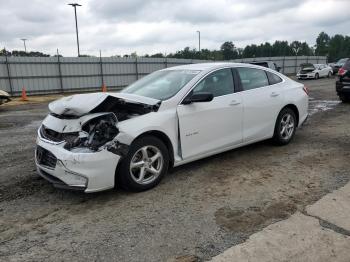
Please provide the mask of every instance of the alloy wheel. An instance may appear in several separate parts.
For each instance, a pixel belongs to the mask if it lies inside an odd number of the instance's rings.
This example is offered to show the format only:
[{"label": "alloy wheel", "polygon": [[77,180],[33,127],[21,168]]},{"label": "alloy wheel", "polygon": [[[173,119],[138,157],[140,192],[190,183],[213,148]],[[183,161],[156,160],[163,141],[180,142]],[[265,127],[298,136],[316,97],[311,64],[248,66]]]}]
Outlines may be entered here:
[{"label": "alloy wheel", "polygon": [[287,113],[282,117],[280,125],[280,133],[281,137],[285,140],[289,140],[292,136],[294,131],[295,125],[294,118],[291,114]]},{"label": "alloy wheel", "polygon": [[156,180],[161,173],[163,168],[164,162],[164,158],[161,152],[157,147],[153,146],[144,146],[135,152],[135,153],[131,159],[130,166],[130,173],[132,178],[136,183],[144,185],[149,184]]}]

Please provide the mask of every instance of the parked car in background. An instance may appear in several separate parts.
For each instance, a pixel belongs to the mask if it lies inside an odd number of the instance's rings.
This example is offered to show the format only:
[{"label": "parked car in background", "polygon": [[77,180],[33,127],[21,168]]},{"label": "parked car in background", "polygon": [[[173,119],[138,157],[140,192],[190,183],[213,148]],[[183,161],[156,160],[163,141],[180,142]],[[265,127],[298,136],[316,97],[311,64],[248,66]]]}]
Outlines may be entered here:
[{"label": "parked car in background", "polygon": [[325,64],[317,64],[305,63],[300,65],[300,69],[298,73],[297,74],[297,78],[300,79],[317,79],[321,77],[331,77],[333,73],[332,68],[329,66]]},{"label": "parked car in background", "polygon": [[348,61],[349,58],[343,58],[339,60],[335,63],[334,63],[332,67],[333,73],[334,74],[338,73],[339,69],[344,66],[345,62]]},{"label": "parked car in background", "polygon": [[296,129],[306,120],[308,113],[308,95],[305,86],[273,70],[248,64],[234,63],[206,63],[180,66],[157,71],[137,81],[118,93],[96,93],[75,95],[58,100],[49,104],[50,113],[44,120],[38,131],[37,146],[35,156],[38,173],[57,187],[76,189],[86,192],[95,192],[120,186],[133,191],[147,190],[157,185],[170,167],[177,166],[235,148],[271,138],[279,145],[286,145],[293,139]]},{"label": "parked car in background", "polygon": [[2,104],[10,101],[10,95],[6,92],[2,90],[0,90],[0,105]]},{"label": "parked car in background", "polygon": [[275,62],[269,61],[259,61],[255,62],[250,62],[250,64],[256,65],[264,67],[269,68],[278,72],[280,71],[281,67],[278,67]]},{"label": "parked car in background", "polygon": [[336,82],[336,90],[338,95],[342,102],[350,102],[350,60],[349,58],[339,70],[338,73],[338,78]]}]

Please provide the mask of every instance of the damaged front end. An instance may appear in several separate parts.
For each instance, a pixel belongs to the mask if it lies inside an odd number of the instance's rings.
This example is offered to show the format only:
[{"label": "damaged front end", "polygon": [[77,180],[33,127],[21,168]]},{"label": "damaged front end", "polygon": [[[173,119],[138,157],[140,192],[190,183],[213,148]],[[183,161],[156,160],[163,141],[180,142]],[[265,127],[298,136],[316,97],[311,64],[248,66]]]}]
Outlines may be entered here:
[{"label": "damaged front end", "polygon": [[[87,192],[93,192],[107,189],[114,185],[114,178],[116,167],[120,159],[128,153],[129,145],[123,143],[117,140],[120,133],[117,123],[142,115],[157,111],[161,102],[156,100],[146,103],[142,103],[142,98],[133,96],[129,97],[119,97],[115,94],[111,95],[98,93],[73,96],[56,101],[49,105],[50,113],[44,120],[38,131],[38,138],[37,143],[39,150],[37,148],[36,159],[37,166],[40,175],[50,181],[53,177],[59,180],[69,187],[82,188]],[[77,185],[78,184],[69,182],[74,181],[86,181]],[[50,162],[45,161],[50,154]]]},{"label": "damaged front end", "polygon": [[[56,142],[65,142],[64,148],[69,151],[78,152],[86,150],[96,151],[104,146],[109,147],[108,143],[114,139],[119,134],[118,123],[138,116],[157,111],[160,105],[160,101],[126,94],[116,94],[110,95],[102,93],[90,94],[78,95],[64,98],[49,104],[50,114],[44,121],[40,131],[41,136],[48,140]],[[148,103],[141,103],[142,99]]]}]

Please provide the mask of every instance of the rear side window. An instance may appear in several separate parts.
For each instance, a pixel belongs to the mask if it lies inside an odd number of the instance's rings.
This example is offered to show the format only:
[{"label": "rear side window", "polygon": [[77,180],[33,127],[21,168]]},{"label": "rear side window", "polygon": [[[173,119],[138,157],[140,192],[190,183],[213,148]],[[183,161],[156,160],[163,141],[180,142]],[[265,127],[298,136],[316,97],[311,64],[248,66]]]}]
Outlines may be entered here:
[{"label": "rear side window", "polygon": [[257,69],[253,68],[246,68],[240,67],[236,69],[240,77],[242,87],[244,91],[262,87],[270,85],[266,74],[264,70]]},{"label": "rear side window", "polygon": [[272,85],[282,82],[282,79],[277,75],[273,73],[266,71],[267,77],[268,75],[269,84]]}]

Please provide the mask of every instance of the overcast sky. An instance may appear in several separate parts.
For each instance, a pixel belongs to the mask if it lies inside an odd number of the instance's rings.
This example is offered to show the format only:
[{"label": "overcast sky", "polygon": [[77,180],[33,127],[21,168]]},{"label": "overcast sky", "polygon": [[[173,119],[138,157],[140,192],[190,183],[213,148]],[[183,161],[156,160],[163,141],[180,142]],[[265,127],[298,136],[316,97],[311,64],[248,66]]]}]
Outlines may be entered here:
[{"label": "overcast sky", "polygon": [[[305,41],[313,45],[319,32],[324,31],[331,35],[338,33],[350,35],[350,0],[178,0],[174,1],[166,0],[76,0],[82,7],[77,8],[81,54],[98,55],[98,50],[102,50],[104,56],[129,54],[135,51],[140,55],[149,54],[160,52],[167,53],[182,49],[187,46],[196,49],[198,45],[197,30],[201,30],[202,38],[202,48],[218,49],[224,41],[232,41],[237,47],[243,47],[248,44],[279,40],[294,40]],[[4,46],[8,49],[23,49],[23,44],[20,38],[28,38],[27,47],[29,51],[39,51],[52,54],[56,52],[57,47],[64,56],[77,56],[73,7],[66,5],[70,1],[54,0],[0,0],[0,46]]]}]

